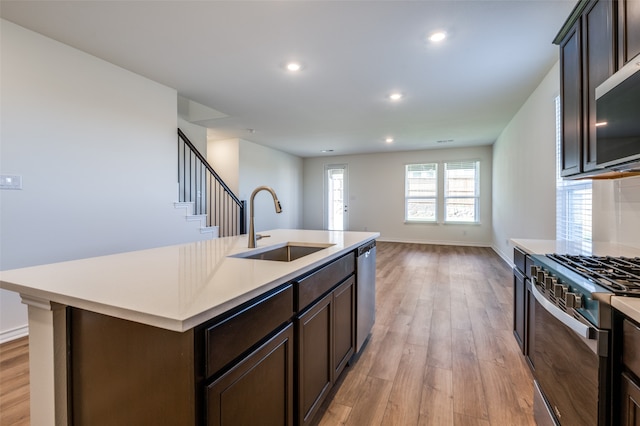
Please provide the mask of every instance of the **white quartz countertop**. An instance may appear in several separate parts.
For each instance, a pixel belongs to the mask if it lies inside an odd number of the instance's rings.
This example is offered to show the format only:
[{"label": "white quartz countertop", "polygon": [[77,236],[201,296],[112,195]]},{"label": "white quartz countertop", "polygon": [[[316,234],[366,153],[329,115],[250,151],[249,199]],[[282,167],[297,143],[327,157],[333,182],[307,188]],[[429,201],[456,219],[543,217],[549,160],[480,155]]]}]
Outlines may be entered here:
[{"label": "white quartz countertop", "polygon": [[636,321],[640,323],[640,298],[619,296],[613,296],[611,299],[611,304],[614,308]]},{"label": "white quartz countertop", "polygon": [[617,257],[621,256],[634,257],[640,256],[640,248],[608,242],[595,242],[587,244],[564,240],[521,239],[512,239],[511,241],[514,246],[518,247],[529,254],[549,254],[554,253],[561,254],[584,255],[611,256]]},{"label": "white quartz countertop", "polygon": [[[259,240],[256,249],[247,249],[247,235],[221,238],[198,242],[11,270],[0,271],[0,288],[17,292],[30,299],[55,302],[175,331],[185,331],[350,251],[364,243],[379,237],[380,233],[370,232],[316,231],[306,230],[272,230],[261,233],[272,237]],[[230,256],[267,247],[282,245],[289,242],[307,244],[319,243],[334,245],[291,262],[268,261],[237,258]]]}]

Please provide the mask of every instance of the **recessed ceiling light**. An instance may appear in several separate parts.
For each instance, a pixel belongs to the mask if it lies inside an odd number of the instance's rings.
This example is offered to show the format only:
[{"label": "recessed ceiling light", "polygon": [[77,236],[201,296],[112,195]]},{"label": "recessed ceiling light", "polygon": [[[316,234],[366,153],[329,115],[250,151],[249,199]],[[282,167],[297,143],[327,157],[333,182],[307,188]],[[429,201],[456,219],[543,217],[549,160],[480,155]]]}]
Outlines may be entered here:
[{"label": "recessed ceiling light", "polygon": [[296,62],[290,62],[286,64],[286,68],[288,71],[295,72],[299,71],[302,67],[300,63]]},{"label": "recessed ceiling light", "polygon": [[396,92],[389,95],[389,99],[393,101],[397,101],[401,99],[403,96],[401,93],[397,92]]},{"label": "recessed ceiling light", "polygon": [[385,140],[386,143],[393,143],[394,141],[394,139],[390,137],[387,137]]},{"label": "recessed ceiling light", "polygon": [[429,40],[433,42],[439,42],[443,41],[446,37],[446,33],[441,31],[433,33],[429,36]]},{"label": "recessed ceiling light", "polygon": [[321,150],[321,153],[327,153],[335,151],[332,149],[324,149],[326,150]]}]

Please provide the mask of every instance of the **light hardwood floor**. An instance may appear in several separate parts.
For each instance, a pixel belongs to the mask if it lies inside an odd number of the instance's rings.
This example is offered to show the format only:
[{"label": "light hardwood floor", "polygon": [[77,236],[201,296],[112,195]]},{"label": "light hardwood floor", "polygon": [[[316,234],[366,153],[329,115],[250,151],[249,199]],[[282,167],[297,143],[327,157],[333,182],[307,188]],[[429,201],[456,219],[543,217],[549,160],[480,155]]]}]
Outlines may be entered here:
[{"label": "light hardwood floor", "polygon": [[[512,334],[512,270],[489,248],[479,248],[378,242],[377,254],[377,303],[376,322],[370,340],[356,362],[345,370],[339,384],[325,402],[326,412],[317,422],[322,426],[347,425],[359,426],[390,425],[406,426],[413,425],[535,425],[532,413],[533,386],[531,373]],[[28,348],[24,339],[0,346],[0,425],[27,425],[29,413],[28,394]]]},{"label": "light hardwood floor", "polygon": [[25,337],[0,345],[0,426],[29,425],[29,378],[28,355],[28,338]]},{"label": "light hardwood floor", "polygon": [[532,412],[533,378],[512,333],[513,280],[511,270],[490,248],[484,248],[388,243],[379,243],[377,254],[377,303],[376,322],[369,342],[358,361],[346,370],[341,383],[325,403],[326,411],[319,422],[321,426],[346,425],[360,426],[389,425],[513,425],[535,425]]}]

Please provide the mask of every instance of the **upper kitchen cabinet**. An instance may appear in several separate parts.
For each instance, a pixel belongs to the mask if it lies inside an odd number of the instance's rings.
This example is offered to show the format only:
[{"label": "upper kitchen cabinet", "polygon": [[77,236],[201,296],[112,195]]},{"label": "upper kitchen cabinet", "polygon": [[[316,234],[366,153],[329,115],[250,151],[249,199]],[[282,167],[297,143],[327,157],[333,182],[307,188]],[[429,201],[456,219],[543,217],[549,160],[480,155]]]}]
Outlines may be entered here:
[{"label": "upper kitchen cabinet", "polygon": [[[554,41],[560,48],[560,80],[562,119],[562,176],[573,176],[595,170],[596,162],[596,131],[595,88],[615,72],[617,63],[616,46],[618,21],[617,17],[618,3],[610,0],[586,0],[578,3]],[[628,20],[636,17],[627,14]]]},{"label": "upper kitchen cabinet", "polygon": [[636,0],[618,2],[618,65],[620,68],[636,56],[640,54],[640,1]]}]

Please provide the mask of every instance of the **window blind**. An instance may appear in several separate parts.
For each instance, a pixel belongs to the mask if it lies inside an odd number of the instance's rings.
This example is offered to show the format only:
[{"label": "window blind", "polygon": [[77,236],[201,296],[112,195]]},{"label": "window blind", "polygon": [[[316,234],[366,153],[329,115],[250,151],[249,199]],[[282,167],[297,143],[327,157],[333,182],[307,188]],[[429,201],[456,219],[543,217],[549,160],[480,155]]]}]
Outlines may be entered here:
[{"label": "window blind", "polygon": [[587,249],[591,247],[592,241],[592,180],[566,180],[561,177],[561,136],[562,123],[560,97],[555,98],[556,120],[556,239],[571,241]]}]

